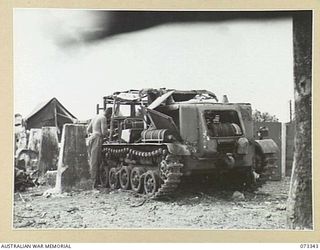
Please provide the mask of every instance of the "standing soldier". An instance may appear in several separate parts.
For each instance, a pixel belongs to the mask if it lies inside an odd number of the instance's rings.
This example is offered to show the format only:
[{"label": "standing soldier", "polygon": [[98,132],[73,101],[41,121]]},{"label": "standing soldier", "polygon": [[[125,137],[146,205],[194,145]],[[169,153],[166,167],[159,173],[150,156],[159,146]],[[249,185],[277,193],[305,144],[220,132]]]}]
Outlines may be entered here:
[{"label": "standing soldier", "polygon": [[100,114],[93,118],[87,128],[87,132],[90,136],[88,142],[88,150],[89,158],[90,172],[93,188],[97,188],[97,179],[99,171],[100,166],[102,161],[102,145],[103,139],[108,133],[108,127],[107,123],[110,119],[112,112],[112,108],[107,108],[102,115]]}]

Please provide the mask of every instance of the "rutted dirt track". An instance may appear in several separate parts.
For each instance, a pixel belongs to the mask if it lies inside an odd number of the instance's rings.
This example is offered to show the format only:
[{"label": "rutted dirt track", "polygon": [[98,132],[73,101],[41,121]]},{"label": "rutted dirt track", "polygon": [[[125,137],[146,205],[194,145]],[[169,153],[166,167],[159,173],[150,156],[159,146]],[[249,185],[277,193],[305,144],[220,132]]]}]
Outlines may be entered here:
[{"label": "rutted dirt track", "polygon": [[14,193],[14,211],[13,224],[14,228],[30,228],[34,229],[51,228],[153,228],[217,229],[286,229],[286,203],[289,187],[289,178],[285,178],[281,181],[270,181],[256,191],[244,192],[237,197],[233,197],[234,190],[223,191],[216,188],[207,188],[199,186],[195,188],[187,184],[178,190],[176,196],[163,201],[150,200],[140,195],[135,194],[130,191],[103,189],[92,191],[83,191],[68,193],[56,196],[42,196],[47,187],[33,188],[23,193]]}]

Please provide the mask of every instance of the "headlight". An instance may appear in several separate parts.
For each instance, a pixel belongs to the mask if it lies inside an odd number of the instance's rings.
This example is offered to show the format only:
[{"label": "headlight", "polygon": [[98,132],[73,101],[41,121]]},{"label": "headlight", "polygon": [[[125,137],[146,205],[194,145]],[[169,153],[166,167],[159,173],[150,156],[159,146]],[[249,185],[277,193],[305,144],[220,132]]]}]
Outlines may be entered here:
[{"label": "headlight", "polygon": [[237,144],[238,144],[237,151],[238,154],[248,154],[249,146],[249,142],[247,138],[241,137],[240,139],[239,137]]}]

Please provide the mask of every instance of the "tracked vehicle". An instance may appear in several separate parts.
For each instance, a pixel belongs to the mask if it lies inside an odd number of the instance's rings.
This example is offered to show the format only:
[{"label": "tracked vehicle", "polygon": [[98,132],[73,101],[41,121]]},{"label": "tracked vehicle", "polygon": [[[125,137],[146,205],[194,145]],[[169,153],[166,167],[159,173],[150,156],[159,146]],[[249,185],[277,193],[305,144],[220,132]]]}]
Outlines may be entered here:
[{"label": "tracked vehicle", "polygon": [[195,90],[185,91],[161,89],[144,89],[119,92],[103,98],[103,109],[112,108],[112,116],[109,122],[109,134],[103,144],[103,166],[100,176],[103,183],[113,189],[121,188],[143,193],[154,198],[159,198],[167,196],[175,192],[183,176],[204,175],[220,176],[230,173],[249,187],[271,169],[276,167],[275,162],[278,148],[274,141],[270,139],[254,140],[251,104],[246,103],[219,103],[214,93],[204,90]]}]

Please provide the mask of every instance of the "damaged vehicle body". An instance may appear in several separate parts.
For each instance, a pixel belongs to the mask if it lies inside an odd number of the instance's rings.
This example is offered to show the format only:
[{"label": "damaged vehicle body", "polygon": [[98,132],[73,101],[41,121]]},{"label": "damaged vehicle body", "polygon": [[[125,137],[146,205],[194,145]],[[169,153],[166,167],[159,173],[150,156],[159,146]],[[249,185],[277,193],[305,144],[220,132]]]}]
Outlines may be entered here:
[{"label": "damaged vehicle body", "polygon": [[187,91],[160,89],[144,89],[142,90],[131,90],[124,92],[118,92],[104,98],[102,110],[112,106],[113,112],[109,126],[109,134],[103,145],[103,166],[100,177],[102,183],[113,188],[131,189],[156,198],[164,197],[175,192],[183,176],[206,175],[222,176],[230,173],[248,187],[267,174],[269,169],[275,168],[276,156],[278,148],[274,141],[270,139],[254,140],[251,104],[246,103],[219,103],[215,95],[211,92],[204,90],[193,90]]}]

